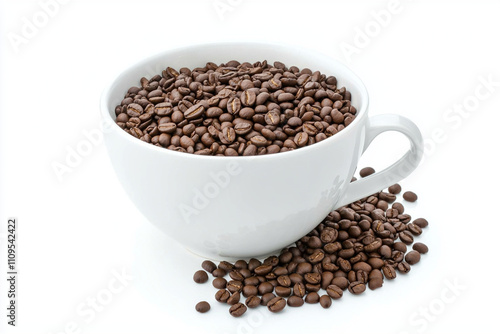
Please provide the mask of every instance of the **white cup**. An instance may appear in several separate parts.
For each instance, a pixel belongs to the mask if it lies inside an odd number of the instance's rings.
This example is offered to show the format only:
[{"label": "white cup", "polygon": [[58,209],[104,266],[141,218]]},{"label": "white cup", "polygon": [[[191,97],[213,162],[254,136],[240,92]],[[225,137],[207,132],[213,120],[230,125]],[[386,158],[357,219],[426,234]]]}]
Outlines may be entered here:
[{"label": "white cup", "polygon": [[[252,43],[223,43],[191,46],[167,51],[144,60],[128,68],[111,83],[102,95],[101,108],[103,120],[111,124],[111,131],[106,131],[104,136],[110,158],[122,186],[138,209],[158,228],[196,254],[213,259],[232,259],[265,256],[289,245],[312,230],[332,210],[384,189],[410,174],[422,158],[423,139],[418,129],[408,118],[390,114],[368,117],[368,94],[362,81],[344,65],[326,56],[297,47]],[[352,103],[358,110],[355,120],[343,130],[324,141],[292,151],[269,155],[245,157],[202,156],[168,150],[144,142],[126,133],[114,123],[114,108],[122,100],[129,87],[139,85],[139,78],[156,75],[168,66],[178,69],[182,67],[193,68],[203,66],[209,61],[223,63],[233,59],[251,62],[266,60],[271,63],[278,60],[289,66],[307,67],[338,78],[338,87],[345,86],[352,94]],[[411,147],[401,159],[386,169],[352,183],[350,183],[360,157],[375,137],[384,131],[399,131],[409,139]]]}]

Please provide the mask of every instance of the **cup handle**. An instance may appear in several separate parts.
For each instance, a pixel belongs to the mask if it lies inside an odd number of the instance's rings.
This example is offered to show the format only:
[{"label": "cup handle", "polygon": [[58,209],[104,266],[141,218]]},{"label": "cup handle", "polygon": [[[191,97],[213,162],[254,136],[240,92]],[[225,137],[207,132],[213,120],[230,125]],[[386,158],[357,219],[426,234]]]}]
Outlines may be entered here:
[{"label": "cup handle", "polygon": [[380,191],[381,190],[388,187],[406,177],[413,172],[421,160],[423,155],[423,141],[422,136],[417,126],[411,121],[403,116],[392,114],[375,115],[369,118],[366,128],[366,133],[363,152],[366,150],[374,138],[380,134],[387,131],[397,131],[403,134],[409,139],[411,146],[404,156],[390,166],[383,170],[356,181],[349,184],[348,188],[345,194],[336,206],[338,208]]}]

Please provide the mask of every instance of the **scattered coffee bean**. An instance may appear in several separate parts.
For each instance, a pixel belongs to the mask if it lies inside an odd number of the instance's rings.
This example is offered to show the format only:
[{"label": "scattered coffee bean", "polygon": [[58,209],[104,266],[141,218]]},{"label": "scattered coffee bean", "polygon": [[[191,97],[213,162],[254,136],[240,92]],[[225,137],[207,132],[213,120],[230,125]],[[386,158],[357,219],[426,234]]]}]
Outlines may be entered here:
[{"label": "scattered coffee bean", "polygon": [[[356,109],[351,103],[351,94],[343,87],[337,87],[336,77],[323,75],[318,71],[309,73],[309,69],[300,70],[294,66],[288,68],[277,61],[272,65],[264,61],[252,64],[231,61],[219,66],[209,62],[205,66],[178,71],[170,67],[150,79],[142,78],[139,87],[131,87],[115,110],[117,124],[132,135],[146,142],[171,150],[202,155],[225,156],[244,156],[279,153],[311,145],[334,135],[352,123],[357,113]],[[227,273],[233,268],[222,267]],[[207,270],[210,274],[215,270]]]},{"label": "scattered coffee bean", "polygon": [[236,291],[228,298],[226,302],[230,305],[234,305],[238,303],[239,303],[240,299],[241,296],[239,292]]},{"label": "scattered coffee bean", "polygon": [[285,307],[287,303],[285,299],[283,298],[278,296],[270,300],[267,304],[267,306],[268,310],[274,313],[276,313],[282,311]]},{"label": "scattered coffee bean", "polygon": [[396,183],[396,184],[393,185],[388,188],[388,190],[391,194],[395,194],[395,195],[400,193],[402,189],[400,185]]},{"label": "scattered coffee bean", "polygon": [[208,281],[208,275],[205,271],[201,270],[197,270],[193,276],[193,280],[197,283],[204,283]]},{"label": "scattered coffee bean", "polygon": [[418,242],[413,244],[413,249],[421,254],[426,254],[428,251],[429,250],[427,245],[426,245],[422,243]]},{"label": "scattered coffee bean", "polygon": [[209,273],[211,273],[218,267],[213,262],[209,260],[206,260],[202,262],[202,268]]},{"label": "scattered coffee bean", "polygon": [[251,295],[253,296],[250,296],[246,299],[245,304],[246,304],[248,308],[255,308],[261,304],[261,298],[255,295]]},{"label": "scattered coffee bean", "polygon": [[217,291],[215,295],[215,299],[219,302],[226,303],[230,296],[230,292],[224,289],[221,289]]},{"label": "scattered coffee bean", "polygon": [[421,257],[419,252],[414,250],[412,250],[406,254],[405,259],[408,264],[413,265],[419,262]]},{"label": "scattered coffee bean", "polygon": [[209,303],[205,301],[200,301],[202,302],[197,303],[195,307],[196,311],[200,312],[201,313],[205,313],[209,311],[210,309],[210,305]]},{"label": "scattered coffee bean", "polygon": [[428,226],[428,221],[426,219],[422,218],[418,218],[413,221],[413,225],[414,224],[420,227],[420,228],[424,228]]},{"label": "scattered coffee bean", "polygon": [[234,317],[239,317],[243,315],[246,312],[247,308],[244,304],[240,303],[238,303],[233,305],[232,305],[229,310],[229,313]]},{"label": "scattered coffee bean", "polygon": [[366,177],[370,175],[375,173],[375,170],[371,167],[366,167],[362,169],[361,169],[359,173],[361,177]]},{"label": "scattered coffee bean", "polygon": [[220,289],[224,289],[226,288],[227,280],[222,277],[216,277],[212,282],[212,284],[215,288]]},{"label": "scattered coffee bean", "polygon": [[288,306],[293,307],[299,307],[303,305],[304,303],[304,299],[294,295],[293,295],[289,297],[287,301]]},{"label": "scattered coffee bean", "polygon": [[326,309],[330,307],[332,303],[332,302],[331,298],[327,295],[322,295],[319,300],[320,306]]},{"label": "scattered coffee bean", "polygon": [[319,302],[320,297],[318,293],[316,292],[311,292],[307,294],[305,298],[305,302],[309,304],[315,304]]},{"label": "scattered coffee bean", "polygon": [[408,191],[404,193],[403,196],[404,199],[409,202],[414,202],[416,201],[418,197],[414,192]]}]

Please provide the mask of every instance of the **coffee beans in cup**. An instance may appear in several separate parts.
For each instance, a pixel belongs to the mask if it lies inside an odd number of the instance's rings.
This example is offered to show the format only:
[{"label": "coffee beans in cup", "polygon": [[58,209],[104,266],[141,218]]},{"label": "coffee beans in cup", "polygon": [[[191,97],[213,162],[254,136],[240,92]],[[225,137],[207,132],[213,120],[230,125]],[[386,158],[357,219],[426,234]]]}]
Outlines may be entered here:
[{"label": "coffee beans in cup", "polygon": [[[401,186],[397,184],[389,187],[388,192],[382,191],[340,208],[332,212],[313,230],[290,247],[284,249],[278,254],[262,259],[239,260],[232,264],[224,260],[217,265],[210,261],[203,261],[202,268],[214,275],[213,285],[220,290],[215,294],[216,301],[230,305],[230,314],[236,317],[242,316],[247,309],[265,306],[272,313],[282,312],[289,307],[298,308],[305,303],[318,305],[328,309],[347,294],[358,295],[365,293],[367,287],[371,290],[382,288],[385,280],[394,280],[400,275],[408,275],[412,266],[418,264],[428,251],[428,247],[421,242],[414,242],[428,225],[428,221],[423,218],[413,219],[405,210],[403,203],[397,202],[395,193],[401,193]],[[365,168],[360,171],[361,177],[367,177],[375,171],[371,168]],[[406,191],[413,196],[402,196],[405,201],[413,203],[416,193]],[[215,272],[220,269],[231,280],[225,285],[226,280]],[[247,307],[240,301],[240,291],[246,299],[245,303]]]},{"label": "coffee beans in cup", "polygon": [[206,63],[203,67],[174,69],[169,67],[151,78],[141,78],[138,86],[130,87],[119,105],[115,107],[116,123],[129,134],[145,142],[171,150],[201,155],[224,156],[252,156],[290,151],[314,144],[334,135],[350,124],[356,118],[356,109],[351,103],[351,93],[344,87],[338,87],[336,77],[306,68],[288,67],[277,60],[272,66],[266,61],[251,63],[232,60],[225,64]]}]

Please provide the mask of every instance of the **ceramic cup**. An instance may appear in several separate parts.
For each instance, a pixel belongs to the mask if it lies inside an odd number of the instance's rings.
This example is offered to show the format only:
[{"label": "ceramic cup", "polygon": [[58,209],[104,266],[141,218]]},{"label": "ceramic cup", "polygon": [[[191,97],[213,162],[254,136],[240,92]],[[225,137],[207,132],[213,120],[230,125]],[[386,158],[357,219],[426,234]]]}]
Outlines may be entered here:
[{"label": "ceramic cup", "polygon": [[[386,188],[410,174],[421,160],[423,143],[421,135],[416,125],[406,118],[391,114],[368,117],[368,93],[362,81],[347,67],[329,57],[298,47],[252,43],[224,43],[191,46],[167,51],[141,61],[122,72],[103,93],[101,104],[102,117],[106,124],[112,124],[104,136],[110,158],[120,182],[132,201],[148,220],[172,238],[196,254],[213,259],[229,259],[265,256],[289,245],[312,230],[330,211]],[[122,100],[129,87],[138,86],[140,77],[152,77],[168,66],[178,69],[182,67],[193,68],[203,66],[208,62],[222,63],[232,60],[253,62],[266,60],[270,63],[280,61],[289,66],[307,67],[338,78],[338,87],[344,86],[352,93],[352,103],[358,110],[355,120],[342,131],[321,142],[292,151],[262,156],[236,157],[202,156],[168,150],[144,142],[126,133],[114,123],[114,108]],[[375,137],[384,131],[399,131],[409,139],[411,147],[401,159],[386,169],[354,182],[350,183],[361,155]]]}]

